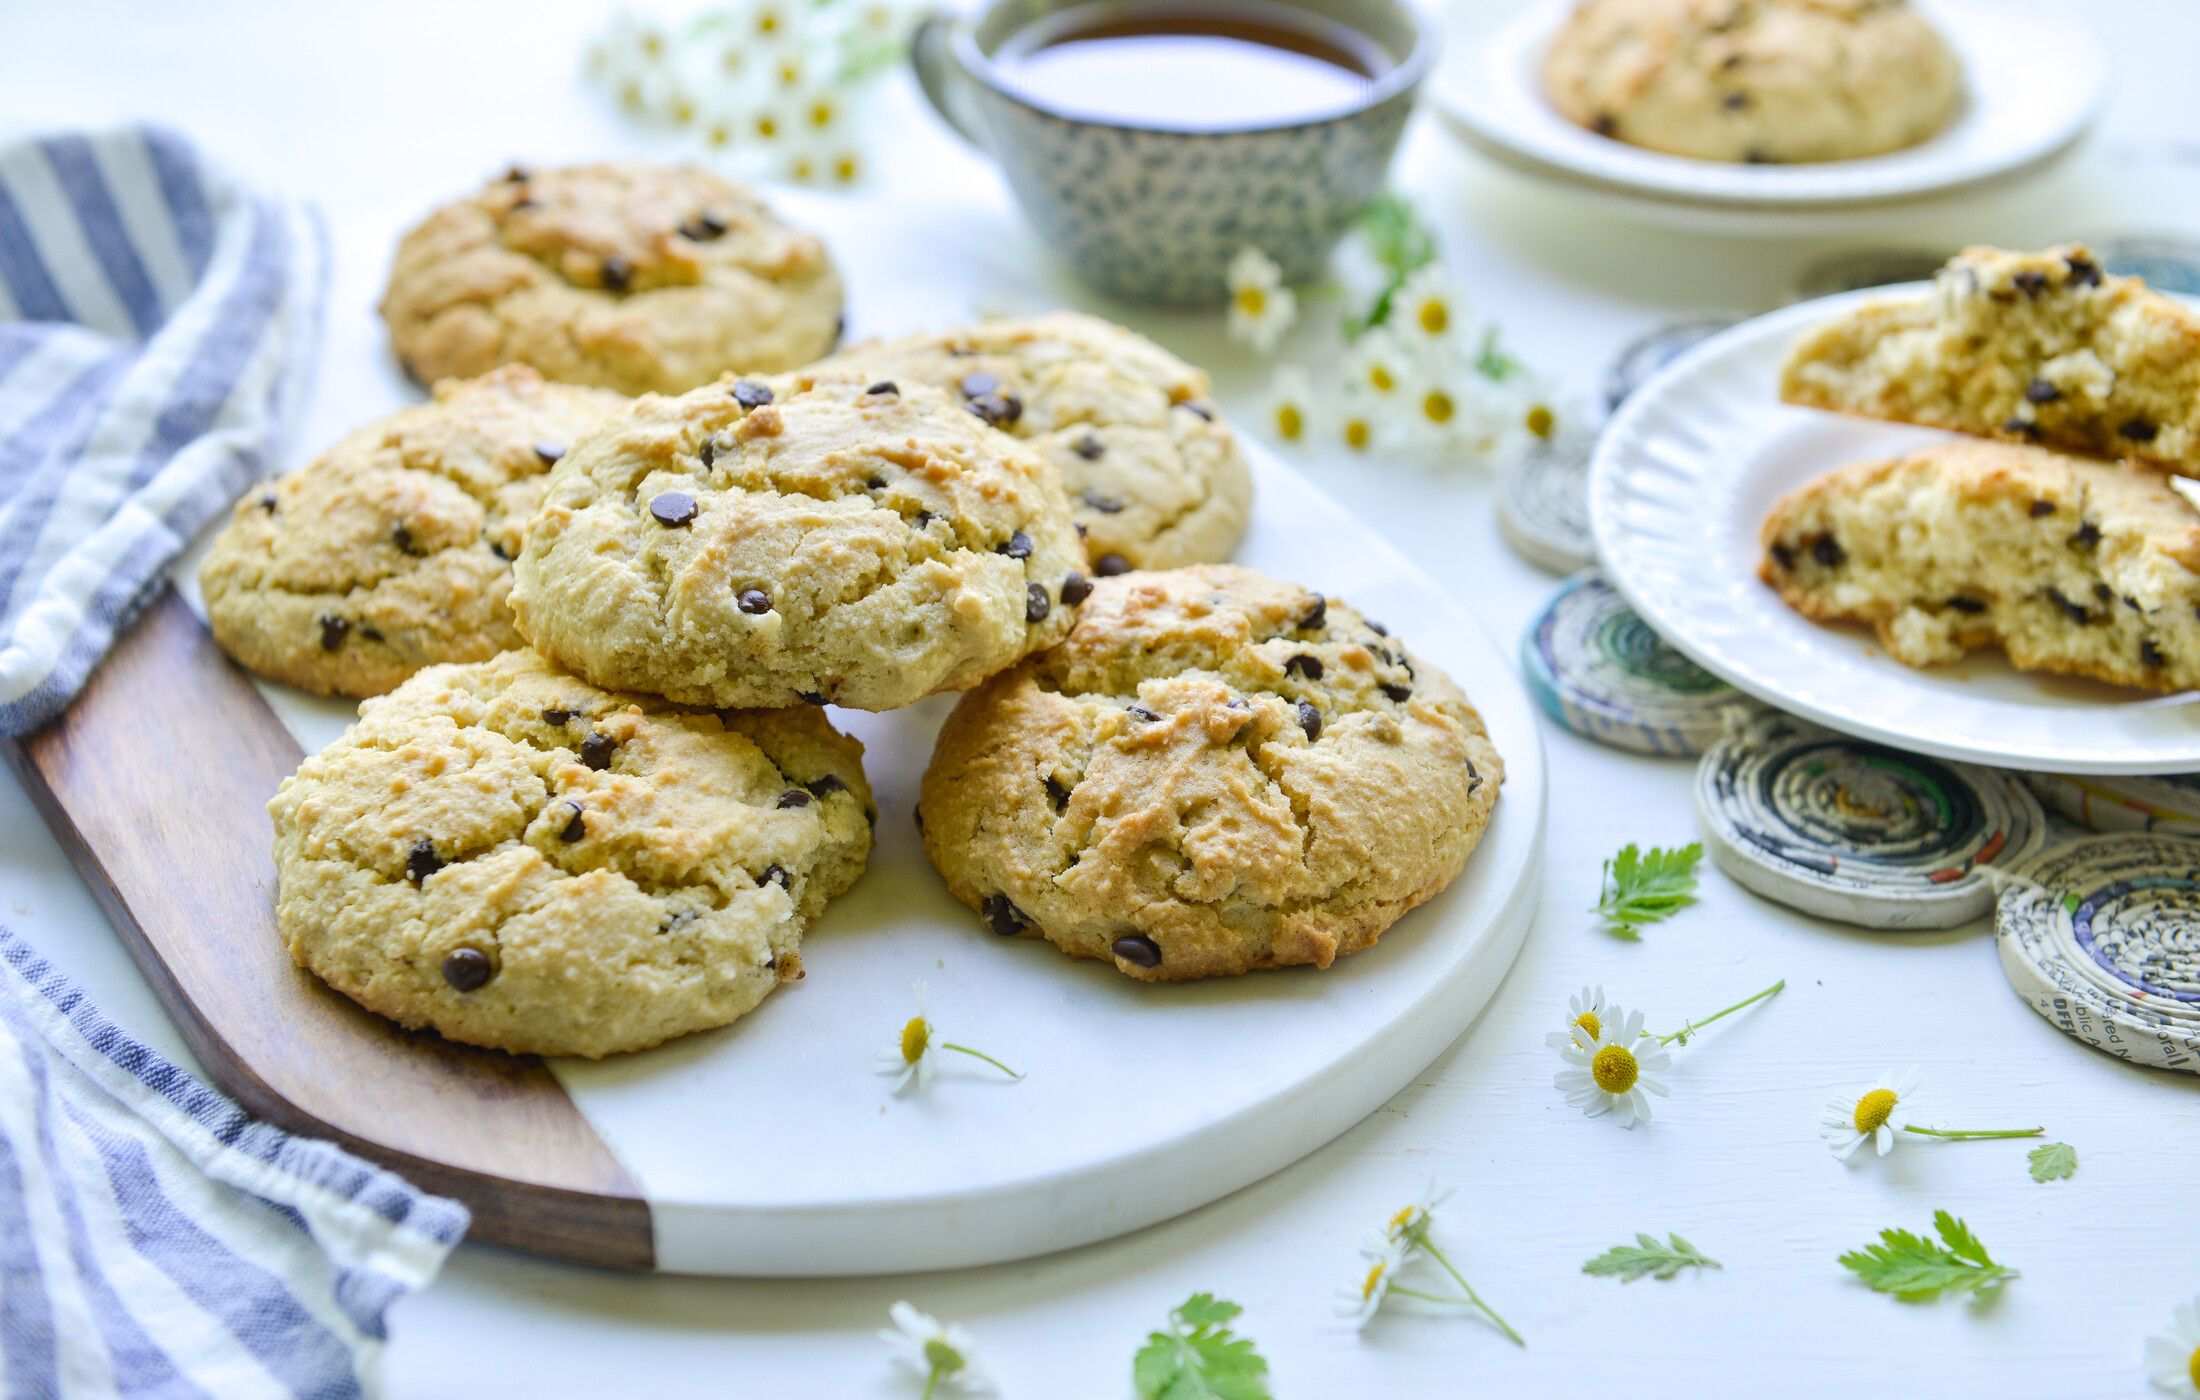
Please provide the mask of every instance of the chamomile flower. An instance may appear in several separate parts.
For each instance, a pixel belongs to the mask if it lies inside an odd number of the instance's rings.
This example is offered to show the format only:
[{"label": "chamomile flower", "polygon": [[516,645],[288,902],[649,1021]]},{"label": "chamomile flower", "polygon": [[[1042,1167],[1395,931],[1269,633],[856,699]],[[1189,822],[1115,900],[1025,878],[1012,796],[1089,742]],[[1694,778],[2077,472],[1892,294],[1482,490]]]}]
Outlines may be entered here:
[{"label": "chamomile flower", "polygon": [[1471,396],[1471,388],[1441,376],[1424,372],[1415,375],[1402,393],[1406,433],[1410,440],[1424,447],[1442,447],[1469,437],[1478,422],[1473,411],[1477,406]]},{"label": "chamomile flower", "polygon": [[943,1393],[988,1394],[994,1390],[992,1380],[979,1360],[969,1333],[958,1324],[943,1324],[905,1301],[896,1301],[889,1310],[894,1327],[880,1330],[876,1335],[893,1350],[895,1360],[923,1381],[925,1397]]},{"label": "chamomile flower", "polygon": [[839,135],[845,125],[845,101],[839,93],[824,87],[806,87],[789,96],[783,105],[790,114],[796,127],[808,136],[821,140]]},{"label": "chamomile flower", "polygon": [[1378,413],[1378,406],[1365,396],[1347,392],[1342,405],[1331,420],[1331,429],[1338,444],[1355,453],[1367,453],[1387,440],[1386,421]]},{"label": "chamomile flower", "polygon": [[1229,266],[1227,277],[1229,293],[1228,330],[1231,337],[1263,354],[1270,354],[1297,318],[1296,296],[1282,284],[1280,267],[1261,250],[1249,246],[1238,253]]},{"label": "chamomile flower", "polygon": [[946,1052],[960,1053],[982,1061],[1014,1079],[1020,1080],[1022,1075],[981,1051],[942,1039],[927,1013],[925,987],[920,983],[913,987],[918,1012],[905,1023],[894,1041],[876,1053],[875,1061],[878,1072],[896,1076],[893,1092],[902,1093],[913,1083],[920,1092],[928,1087],[938,1072],[941,1055]]},{"label": "chamomile flower", "polygon": [[1439,1189],[1433,1179],[1422,1194],[1396,1211],[1386,1220],[1380,1233],[1375,1238],[1386,1243],[1403,1243],[1411,1253],[1426,1243],[1427,1231],[1432,1223],[1435,1209],[1453,1194],[1449,1189]]},{"label": "chamomile flower", "polygon": [[1897,1076],[1883,1075],[1861,1093],[1838,1095],[1826,1104],[1821,1121],[1821,1135],[1836,1158],[1846,1161],[1867,1142],[1875,1142],[1877,1155],[1884,1157],[1893,1147],[1900,1124],[1895,1121],[1898,1110],[1917,1090],[1921,1076],[1913,1068]]},{"label": "chamomile flower", "polygon": [[1642,1012],[1624,1013],[1614,1005],[1592,1042],[1575,1041],[1558,1048],[1569,1068],[1558,1073],[1554,1081],[1571,1103],[1592,1117],[1611,1112],[1624,1128],[1652,1119],[1647,1095],[1668,1096],[1669,1088],[1654,1075],[1670,1069],[1671,1058],[1656,1038],[1644,1033]]},{"label": "chamomile flower", "polygon": [[[1465,1307],[1479,1312],[1516,1344],[1526,1345],[1517,1332],[1479,1296],[1432,1237],[1435,1208],[1452,1194],[1431,1182],[1422,1195],[1391,1214],[1381,1228],[1371,1233],[1360,1249],[1365,1268],[1337,1292],[1337,1311],[1357,1328],[1364,1328],[1392,1293],[1432,1304]],[[1434,1265],[1448,1276],[1455,1291],[1436,1292],[1401,1282],[1402,1276],[1419,1261]]]},{"label": "chamomile flower", "polygon": [[1270,385],[1266,410],[1266,422],[1271,432],[1282,441],[1295,444],[1305,441],[1316,431],[1313,394],[1306,373],[1295,367],[1285,367],[1277,371]]},{"label": "chamomile flower", "polygon": [[1402,1242],[1382,1240],[1378,1235],[1363,1252],[1364,1272],[1338,1289],[1336,1311],[1356,1328],[1364,1328],[1379,1309],[1407,1258],[1409,1247]]},{"label": "chamomile flower", "polygon": [[2149,1337],[2145,1343],[2144,1362],[2149,1378],[2155,1387],[2169,1394],[2188,1397],[2200,1395],[2200,1298],[2175,1310],[2168,1332]]},{"label": "chamomile flower", "polygon": [[1387,401],[1394,401],[1404,394],[1411,379],[1408,356],[1396,336],[1381,328],[1367,331],[1354,343],[1348,365],[1349,379],[1354,392]]},{"label": "chamomile flower", "polygon": [[1569,999],[1569,1017],[1566,1029],[1549,1033],[1545,1039],[1550,1049],[1561,1050],[1571,1044],[1593,1044],[1601,1034],[1607,1011],[1604,992],[1601,987],[1585,986]]},{"label": "chamomile flower", "polygon": [[1401,328],[1405,334],[1427,344],[1443,344],[1461,322],[1463,307],[1439,264],[1430,263],[1410,274],[1400,286],[1393,302],[1390,320]]},{"label": "chamomile flower", "polygon": [[800,15],[795,7],[780,0],[753,0],[736,18],[736,32],[752,45],[765,46],[791,45],[801,38]]},{"label": "chamomile flower", "polygon": [[591,49],[588,62],[591,72],[608,87],[624,108],[640,116],[661,117],[669,115],[682,97],[677,71],[672,59],[671,38],[662,26],[623,10],[616,15],[603,37]]}]

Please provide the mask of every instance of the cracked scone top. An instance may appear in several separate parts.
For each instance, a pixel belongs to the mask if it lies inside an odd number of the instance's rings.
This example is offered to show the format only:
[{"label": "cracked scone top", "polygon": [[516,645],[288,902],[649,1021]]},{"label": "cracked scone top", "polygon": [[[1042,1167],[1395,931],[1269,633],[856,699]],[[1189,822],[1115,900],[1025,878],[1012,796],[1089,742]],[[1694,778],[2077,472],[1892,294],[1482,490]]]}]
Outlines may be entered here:
[{"label": "cracked scone top", "polygon": [[1476,712],[1453,682],[1344,604],[1245,569],[1222,564],[1101,580],[1067,640],[966,695],[943,727],[923,782],[919,816],[928,857],[993,934],[1044,937],[1075,957],[1102,959],[1141,981],[1174,981],[1301,964],[1319,966],[1371,945],[1395,920],[1448,885],[1480,841],[1497,799],[1504,768]]},{"label": "cracked scone top", "polygon": [[932,384],[983,408],[1003,430],[1032,443],[1059,472],[1096,573],[1106,576],[1133,568],[1157,569],[1224,559],[1245,531],[1251,498],[1250,472],[1231,428],[1216,415],[1208,376],[1140,335],[1096,317],[1064,312],[1025,318],[992,320],[961,329],[871,341],[845,350],[816,368],[846,365],[886,377]]},{"label": "cracked scone top", "polygon": [[589,687],[522,648],[483,663],[437,666],[363,706],[357,723],[284,782],[273,800],[279,930],[294,960],[366,1007],[410,1027],[430,1026],[451,1039],[522,1053],[598,1056],[638,1049],[739,1018],[781,982],[800,977],[799,942],[807,922],[860,875],[870,844],[870,801],[857,742],[834,731],[814,709],[712,713]]},{"label": "cracked scone top", "polygon": [[504,362],[530,364],[554,380],[613,388],[625,393],[680,392],[732,371],[775,371],[799,366],[829,351],[838,338],[843,296],[840,277],[818,237],[783,223],[757,195],[704,170],[639,163],[609,163],[530,172],[519,169],[431,215],[400,242],[381,309],[401,362],[421,382],[476,375]]},{"label": "cracked scone top", "polygon": [[1904,0],[1580,0],[1550,46],[1544,65],[1545,90],[1560,113],[1579,126],[1636,146],[1680,156],[1728,162],[1816,162],[1867,157],[1915,145],[1945,127],[1962,102],[1962,76],[1956,56],[1927,19]]},{"label": "cracked scone top", "polygon": [[200,565],[199,578],[212,632],[225,651],[250,670],[319,694],[366,696],[385,692],[425,665],[485,659],[520,643],[506,602],[523,527],[540,500],[548,467],[582,434],[627,402],[608,391],[545,383],[533,369],[511,365],[470,381],[443,381],[431,403],[409,407],[346,437],[307,466],[247,491]]},{"label": "cracked scone top", "polygon": [[611,426],[580,441],[556,467],[515,569],[514,609],[520,631],[551,659],[608,688],[652,691],[687,703],[768,707],[824,702],[877,711],[901,707],[937,690],[964,688],[1063,636],[1090,584],[1059,482],[1044,462],[951,396],[923,385],[801,374],[720,383],[673,398],[644,398]]}]

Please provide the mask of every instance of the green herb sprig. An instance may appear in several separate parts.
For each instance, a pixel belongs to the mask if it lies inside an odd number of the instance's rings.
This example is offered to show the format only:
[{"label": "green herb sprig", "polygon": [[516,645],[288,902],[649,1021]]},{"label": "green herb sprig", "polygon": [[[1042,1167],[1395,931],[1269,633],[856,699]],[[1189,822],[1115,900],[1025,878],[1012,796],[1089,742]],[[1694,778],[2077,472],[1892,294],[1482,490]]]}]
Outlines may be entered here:
[{"label": "green herb sprig", "polygon": [[1227,1325],[1241,1314],[1241,1306],[1200,1291],[1170,1312],[1167,1331],[1153,1331],[1134,1357],[1133,1380],[1139,1394],[1149,1400],[1272,1400],[1267,1384],[1268,1364],[1250,1340],[1238,1337]]},{"label": "green herb sprig", "polygon": [[1594,911],[1603,918],[1605,931],[1625,941],[1640,941],[1640,926],[1660,921],[1696,902],[1697,868],[1703,852],[1696,842],[1676,849],[1652,848],[1644,852],[1631,842],[1605,863],[1600,898]]},{"label": "green herb sprig", "polygon": [[1856,1274],[1868,1287],[1908,1302],[1925,1301],[1953,1294],[1966,1294],[1979,1304],[1991,1301],[2008,1282],[2020,1276],[2017,1271],[1995,1262],[1964,1222],[1944,1210],[1935,1212],[1934,1224],[1942,1242],[1938,1244],[1903,1229],[1883,1229],[1879,1243],[1841,1255],[1838,1262]]},{"label": "green herb sprig", "polygon": [[1581,1271],[1592,1276],[1615,1277],[1627,1283],[1645,1277],[1670,1281],[1684,1267],[1720,1269],[1723,1265],[1705,1255],[1676,1233],[1668,1235],[1668,1243],[1662,1245],[1651,1234],[1638,1232],[1635,1245],[1617,1245],[1585,1263]]},{"label": "green herb sprig", "polygon": [[2033,1150],[2028,1154],[2029,1170],[2033,1181],[2042,1183],[2071,1177],[2076,1171],[2078,1163],[2076,1149],[2067,1143],[2056,1142],[2044,1145]]}]

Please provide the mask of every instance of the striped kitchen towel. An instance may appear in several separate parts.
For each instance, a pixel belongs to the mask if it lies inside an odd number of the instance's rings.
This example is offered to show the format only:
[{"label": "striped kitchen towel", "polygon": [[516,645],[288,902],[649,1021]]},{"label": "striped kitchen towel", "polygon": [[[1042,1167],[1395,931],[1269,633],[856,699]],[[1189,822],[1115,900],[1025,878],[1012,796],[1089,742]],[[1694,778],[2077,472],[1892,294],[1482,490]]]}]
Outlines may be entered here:
[{"label": "striped kitchen towel", "polygon": [[268,469],[312,375],[325,275],[325,239],[311,209],[252,193],[224,175],[173,131],[135,127],[99,133],[57,135],[0,145],[0,737],[24,734],[63,710],[192,534]]},{"label": "striped kitchen towel", "polygon": [[118,1029],[16,935],[0,928],[0,1394],[18,1400],[344,1397],[373,1395],[386,1311],[400,1296],[429,1282],[469,1224],[464,1206],[432,1196],[328,1143],[302,1139],[246,1117],[235,1105]]}]

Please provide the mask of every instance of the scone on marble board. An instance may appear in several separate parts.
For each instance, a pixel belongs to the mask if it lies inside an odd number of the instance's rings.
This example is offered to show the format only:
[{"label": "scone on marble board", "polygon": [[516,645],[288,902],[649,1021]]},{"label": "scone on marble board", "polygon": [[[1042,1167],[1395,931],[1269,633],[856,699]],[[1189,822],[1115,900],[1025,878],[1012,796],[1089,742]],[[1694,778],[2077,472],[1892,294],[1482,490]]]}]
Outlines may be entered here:
[{"label": "scone on marble board", "polygon": [[693,167],[617,162],[533,171],[516,167],[478,192],[437,210],[400,241],[381,308],[397,355],[411,376],[425,383],[480,374],[502,363],[528,363],[551,379],[635,393],[689,390],[730,371],[759,372],[793,368],[828,352],[838,339],[843,311],[842,280],[819,237],[786,224],[755,193]]},{"label": "scone on marble board", "polygon": [[996,935],[1046,939],[1074,957],[1104,960],[1139,981],[1178,981],[1298,965],[1320,967],[1370,946],[1403,914],[1440,892],[1463,869],[1489,822],[1505,771],[1477,713],[1450,679],[1340,600],[1233,565],[1209,565],[1101,579],[1066,640],[966,695],[944,725],[922,784],[919,815],[926,852],[953,892]]},{"label": "scone on marble board", "polygon": [[2200,516],[2162,475],[2142,467],[2068,456],[2033,447],[1959,439],[1888,461],[1857,464],[1820,477],[1777,503],[1762,527],[1761,575],[1794,608],[1815,620],[1869,624],[1895,659],[1920,667],[1955,660],[1974,647],[2000,647],[2015,666],[2161,690],[2200,687]]},{"label": "scone on marble board", "polygon": [[1974,246],[1957,255],[1937,275],[1929,295],[1873,301],[1804,335],[1791,350],[1781,374],[1781,397],[1791,403],[2107,457],[2123,457],[2189,476],[2200,476],[2200,312],[2129,277],[2110,275],[2085,245],[2069,244],[2032,254]]},{"label": "scone on marble board", "polygon": [[801,977],[800,940],[809,921],[861,874],[870,846],[871,799],[857,744],[809,708],[762,712],[692,710],[587,686],[523,648],[482,663],[432,667],[362,707],[357,723],[284,782],[273,799],[278,928],[294,960],[369,1009],[409,1027],[430,1027],[453,1040],[520,1053],[599,1057],[735,1021],[780,983]]},{"label": "scone on marble board", "polygon": [[607,688],[648,691],[692,704],[765,707],[831,703],[873,711],[901,707],[936,691],[966,688],[1063,637],[1090,583],[1060,481],[1033,449],[991,427],[957,397],[925,385],[805,373],[724,382],[675,397],[644,397],[604,431],[582,438],[556,467],[515,569],[513,608],[520,632],[554,661]]},{"label": "scone on marble board", "polygon": [[1134,568],[1158,569],[1225,559],[1246,530],[1252,490],[1249,470],[1233,430],[1216,414],[1208,375],[1132,331],[1093,316],[1061,311],[1032,317],[993,319],[963,328],[870,341],[844,350],[817,368],[843,367],[900,381],[914,380],[956,393],[991,422],[1038,448],[1060,474],[1095,573],[1105,577]]},{"label": "scone on marble board", "polygon": [[506,603],[523,527],[540,500],[547,471],[573,440],[626,405],[623,397],[603,390],[547,383],[531,368],[509,365],[472,380],[444,380],[431,402],[399,411],[344,438],[302,469],[262,483],[244,495],[200,564],[199,580],[213,635],[225,651],[249,670],[318,694],[360,697],[383,693],[426,665],[482,660],[521,643]]},{"label": "scone on marble board", "polygon": [[1945,128],[1964,102],[1960,63],[1943,37],[1908,0],[1580,0],[1554,39],[1544,58],[1543,81],[1548,98],[1566,119],[1607,137],[1666,154],[1723,162],[1792,163],[1850,160],[1912,147]]}]

